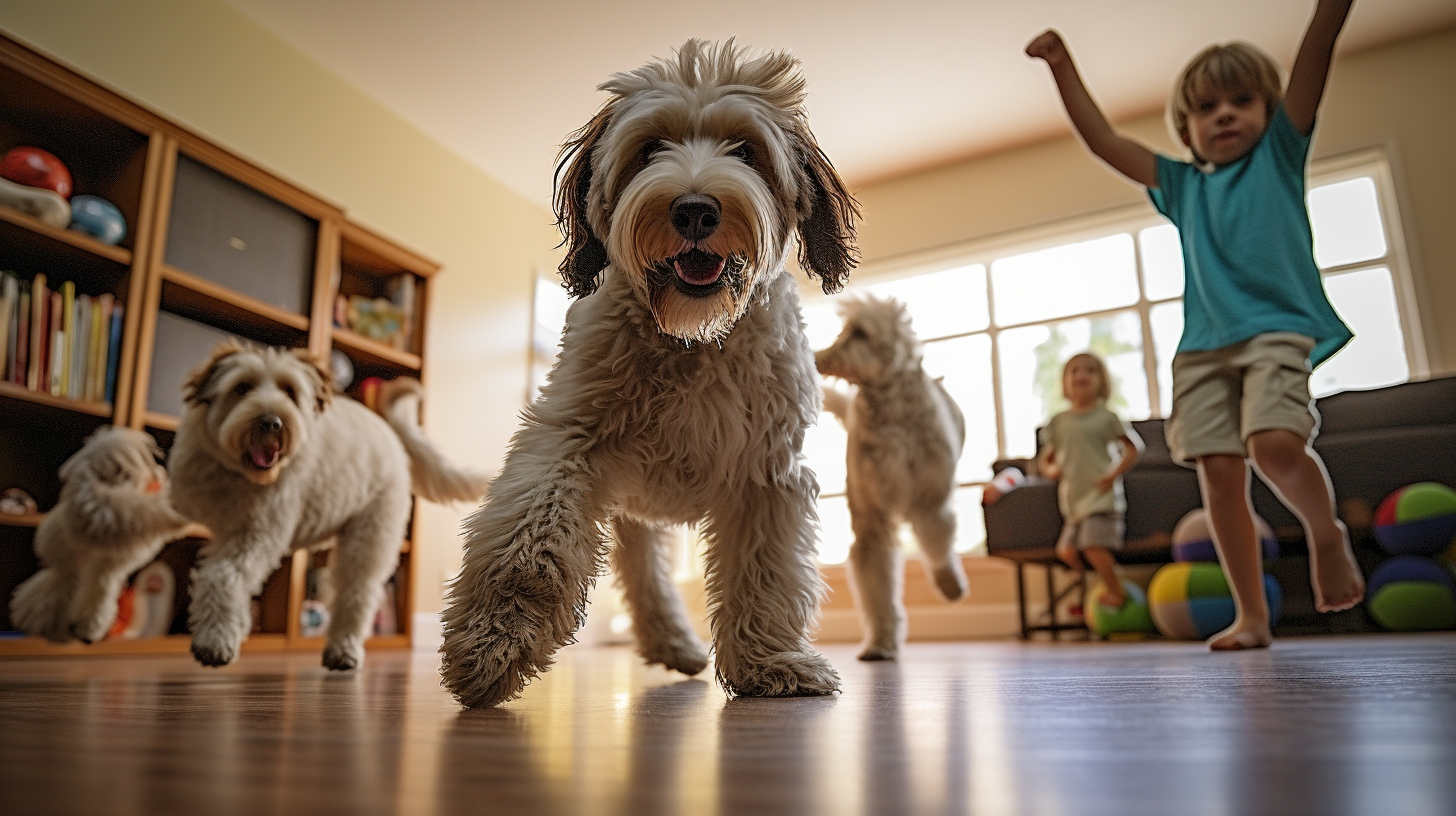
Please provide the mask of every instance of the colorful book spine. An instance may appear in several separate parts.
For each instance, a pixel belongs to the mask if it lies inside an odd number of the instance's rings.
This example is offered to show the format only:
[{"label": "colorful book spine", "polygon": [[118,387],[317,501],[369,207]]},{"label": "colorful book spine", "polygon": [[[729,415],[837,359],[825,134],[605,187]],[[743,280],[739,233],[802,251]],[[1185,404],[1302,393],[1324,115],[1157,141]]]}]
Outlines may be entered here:
[{"label": "colorful book spine", "polygon": [[17,326],[14,344],[14,363],[11,368],[10,381],[21,386],[25,385],[27,377],[30,336],[31,296],[29,282],[21,282],[18,306],[14,320]]},{"label": "colorful book spine", "polygon": [[104,394],[103,398],[106,402],[115,403],[115,390],[121,344],[124,315],[124,303],[115,303],[112,309],[110,317],[108,353],[106,368]]},{"label": "colorful book spine", "polygon": [[49,324],[51,336],[50,352],[48,358],[48,374],[46,390],[53,396],[58,397],[62,396],[62,385],[64,374],[64,351],[66,344],[65,320],[63,316],[65,309],[64,303],[65,299],[61,291],[54,289],[51,293],[51,311]]},{"label": "colorful book spine", "polygon": [[12,317],[18,301],[18,281],[12,272],[0,273],[0,379],[8,380],[13,356],[12,351],[13,322]]},{"label": "colorful book spine", "polygon": [[50,294],[46,284],[47,279],[45,273],[37,273],[32,281],[32,306],[29,363],[26,385],[32,390],[41,390],[45,381],[46,362],[45,355],[49,347],[49,337],[47,332]]},{"label": "colorful book spine", "polygon": [[64,281],[61,286],[61,309],[60,322],[61,330],[59,348],[55,350],[59,359],[59,369],[53,377],[53,396],[64,397],[70,395],[72,359],[71,349],[75,338],[75,289],[73,281]]},{"label": "colorful book spine", "polygon": [[67,397],[77,400],[84,399],[84,388],[86,380],[90,329],[90,296],[83,293],[76,296],[73,306],[73,322],[74,332],[71,336],[69,354],[70,376],[67,388]]},{"label": "colorful book spine", "polygon": [[90,322],[87,347],[87,363],[84,390],[84,398],[88,401],[101,401],[104,382],[104,367],[106,344],[110,334],[102,332],[102,295],[91,299],[88,318]]}]

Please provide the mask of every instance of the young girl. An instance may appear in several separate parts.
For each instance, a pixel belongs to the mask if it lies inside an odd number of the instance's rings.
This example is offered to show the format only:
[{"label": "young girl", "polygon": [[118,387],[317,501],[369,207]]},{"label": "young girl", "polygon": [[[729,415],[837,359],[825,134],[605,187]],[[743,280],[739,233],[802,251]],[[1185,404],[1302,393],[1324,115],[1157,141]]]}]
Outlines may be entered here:
[{"label": "young girl", "polygon": [[1344,527],[1334,516],[1332,491],[1320,459],[1308,445],[1317,426],[1308,385],[1311,370],[1339,350],[1352,336],[1328,302],[1314,257],[1305,199],[1305,164],[1335,42],[1349,12],[1352,0],[1319,0],[1284,90],[1280,86],[1278,65],[1265,53],[1244,43],[1208,48],[1185,69],[1170,102],[1170,125],[1195,159],[1191,163],[1160,156],[1113,130],[1087,91],[1059,35],[1049,30],[1028,45],[1027,54],[1048,63],[1070,119],[1089,150],[1120,173],[1147,187],[1154,205],[1178,227],[1185,264],[1184,331],[1173,364],[1173,410],[1165,428],[1174,457],[1195,463],[1214,539],[1237,608],[1234,624],[1208,641],[1213,650],[1268,647],[1272,640],[1261,562],[1248,496],[1248,458],[1304,525],[1317,609],[1324,612],[1346,609],[1361,601],[1365,588]]},{"label": "young girl", "polygon": [[[1041,473],[1058,481],[1058,501],[1065,524],[1056,546],[1056,555],[1071,568],[1082,570],[1082,556],[1094,567],[1107,589],[1097,602],[1119,609],[1126,601],[1112,552],[1121,549],[1123,542],[1125,503],[1121,476],[1135,465],[1143,446],[1135,431],[1104,406],[1110,395],[1110,380],[1101,358],[1084,352],[1069,359],[1063,368],[1062,385],[1064,395],[1071,403],[1071,409],[1055,415],[1042,431]],[[1113,443],[1120,445],[1120,454],[1114,467]]]}]

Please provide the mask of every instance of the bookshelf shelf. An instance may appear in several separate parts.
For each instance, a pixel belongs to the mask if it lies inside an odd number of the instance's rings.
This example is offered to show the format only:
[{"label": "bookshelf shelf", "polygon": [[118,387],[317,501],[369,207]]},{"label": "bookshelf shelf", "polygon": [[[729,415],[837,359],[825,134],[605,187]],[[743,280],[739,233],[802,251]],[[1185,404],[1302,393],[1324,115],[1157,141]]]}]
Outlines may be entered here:
[{"label": "bookshelf shelf", "polygon": [[[17,486],[33,496],[42,511],[55,506],[61,488],[57,470],[99,426],[110,424],[147,430],[165,451],[174,441],[183,409],[180,386],[225,337],[348,356],[356,372],[349,394],[360,397],[365,380],[424,375],[428,282],[439,265],[350,220],[343,209],[0,34],[0,151],[28,144],[61,158],[74,175],[77,193],[97,194],[116,205],[127,221],[127,235],[114,247],[0,205],[0,270],[13,272],[0,294],[61,291],[76,303],[99,302],[117,314],[107,334],[91,331],[117,350],[114,364],[94,350],[86,360],[107,360],[115,388],[106,401],[66,399],[7,380],[0,382],[0,490]],[[185,604],[179,601],[169,636],[81,645],[10,636],[9,594],[39,566],[31,551],[41,514],[0,519],[0,655],[177,654],[189,651]],[[256,599],[259,628],[244,644],[244,651],[320,650],[322,638],[303,638],[302,609],[308,596],[312,568],[327,557],[301,550],[282,560]],[[382,342],[333,324],[340,298],[392,298],[403,317],[397,343]],[[387,605],[402,632],[368,639],[369,648],[407,648],[415,577],[411,567],[413,525],[401,545]],[[158,560],[173,569],[180,594],[209,532],[199,527],[164,548]]]}]

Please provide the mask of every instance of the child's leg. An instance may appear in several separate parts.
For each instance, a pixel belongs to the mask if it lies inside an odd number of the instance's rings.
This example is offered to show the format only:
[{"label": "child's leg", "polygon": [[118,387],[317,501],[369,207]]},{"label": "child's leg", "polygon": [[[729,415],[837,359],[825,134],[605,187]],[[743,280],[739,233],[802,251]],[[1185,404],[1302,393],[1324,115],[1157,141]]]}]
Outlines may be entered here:
[{"label": "child's leg", "polygon": [[1078,532],[1078,524],[1066,521],[1055,546],[1056,557],[1069,568],[1079,572],[1085,569],[1077,548],[1076,539]]},{"label": "child's leg", "polygon": [[1247,444],[1259,472],[1303,524],[1309,551],[1311,576],[1317,608],[1321,613],[1349,609],[1363,598],[1365,584],[1349,543],[1348,530],[1335,516],[1331,486],[1321,460],[1300,436],[1288,430],[1269,430],[1251,434]]},{"label": "child's leg", "polygon": [[1264,580],[1260,546],[1255,530],[1248,492],[1248,473],[1244,458],[1234,455],[1216,454],[1198,457],[1197,464],[1200,486],[1215,545],[1234,600],[1236,615],[1233,625],[1206,641],[1212,650],[1225,650],[1267,647],[1272,641],[1268,609],[1264,593]]},{"label": "child's leg", "polygon": [[1126,601],[1126,596],[1122,588],[1114,557],[1107,548],[1099,546],[1088,546],[1082,550],[1082,554],[1097,572],[1106,588],[1101,597],[1093,601],[1114,608],[1121,608]]}]

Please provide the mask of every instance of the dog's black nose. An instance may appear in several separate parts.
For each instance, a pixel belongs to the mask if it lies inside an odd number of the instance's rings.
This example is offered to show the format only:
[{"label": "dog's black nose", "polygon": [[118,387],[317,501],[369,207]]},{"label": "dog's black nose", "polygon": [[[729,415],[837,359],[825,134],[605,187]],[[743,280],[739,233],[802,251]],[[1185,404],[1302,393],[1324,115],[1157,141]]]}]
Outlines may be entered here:
[{"label": "dog's black nose", "polygon": [[693,241],[705,239],[715,232],[721,221],[721,210],[718,200],[705,194],[689,193],[680,196],[674,200],[671,206],[671,221],[674,228],[683,238]]},{"label": "dog's black nose", "polygon": [[276,433],[282,430],[283,426],[283,422],[280,417],[273,415],[269,415],[260,418],[257,422],[257,430],[267,433]]}]

